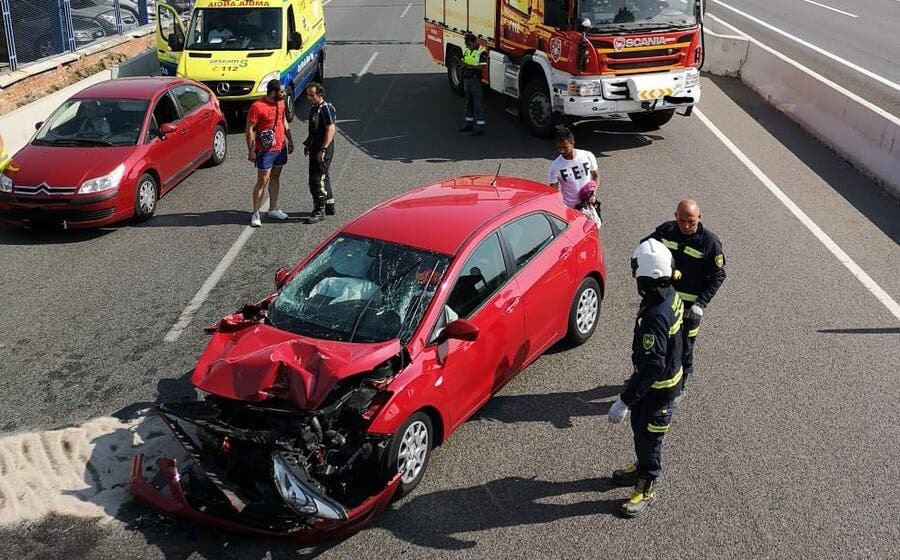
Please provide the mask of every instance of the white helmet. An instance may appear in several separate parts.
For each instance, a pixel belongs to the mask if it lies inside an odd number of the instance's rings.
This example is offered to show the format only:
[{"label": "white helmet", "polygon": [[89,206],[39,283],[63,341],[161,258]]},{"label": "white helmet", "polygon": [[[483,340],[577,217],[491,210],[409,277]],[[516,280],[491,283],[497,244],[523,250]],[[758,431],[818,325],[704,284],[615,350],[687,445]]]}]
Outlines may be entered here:
[{"label": "white helmet", "polygon": [[633,276],[637,278],[644,277],[652,279],[671,278],[673,273],[673,257],[669,249],[658,240],[652,238],[644,241],[639,244],[634,251],[632,259],[632,270]]}]

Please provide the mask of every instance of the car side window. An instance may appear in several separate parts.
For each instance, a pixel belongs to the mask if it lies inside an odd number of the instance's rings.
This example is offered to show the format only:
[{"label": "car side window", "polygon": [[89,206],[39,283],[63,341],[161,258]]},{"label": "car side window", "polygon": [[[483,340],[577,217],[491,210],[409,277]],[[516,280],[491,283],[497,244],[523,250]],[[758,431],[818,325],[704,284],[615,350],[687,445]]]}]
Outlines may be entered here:
[{"label": "car side window", "polygon": [[182,114],[187,115],[209,101],[209,94],[201,89],[191,85],[180,85],[171,90],[182,110]]},{"label": "car side window", "polygon": [[451,309],[444,315],[469,319],[508,279],[506,267],[498,235],[494,233],[484,240],[467,259],[461,270],[460,275],[445,304]]},{"label": "car side window", "polygon": [[157,102],[153,111],[153,116],[156,122],[157,127],[161,127],[163,124],[176,122],[180,118],[175,106],[170,96],[168,95],[163,95]]},{"label": "car side window", "polygon": [[550,222],[543,213],[536,213],[521,218],[502,227],[503,234],[509,245],[517,269],[521,269],[544,248],[552,242],[554,235]]}]

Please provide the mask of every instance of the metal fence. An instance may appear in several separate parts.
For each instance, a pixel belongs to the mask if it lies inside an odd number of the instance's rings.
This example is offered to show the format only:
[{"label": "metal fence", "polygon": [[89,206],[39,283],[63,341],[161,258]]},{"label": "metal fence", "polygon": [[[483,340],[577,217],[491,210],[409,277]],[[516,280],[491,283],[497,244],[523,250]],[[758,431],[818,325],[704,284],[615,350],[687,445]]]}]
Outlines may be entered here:
[{"label": "metal fence", "polygon": [[[156,0],[0,0],[0,25],[0,72],[13,71],[42,60],[55,56],[76,51],[126,33],[155,21]],[[189,13],[195,0],[166,0],[181,13]]]}]

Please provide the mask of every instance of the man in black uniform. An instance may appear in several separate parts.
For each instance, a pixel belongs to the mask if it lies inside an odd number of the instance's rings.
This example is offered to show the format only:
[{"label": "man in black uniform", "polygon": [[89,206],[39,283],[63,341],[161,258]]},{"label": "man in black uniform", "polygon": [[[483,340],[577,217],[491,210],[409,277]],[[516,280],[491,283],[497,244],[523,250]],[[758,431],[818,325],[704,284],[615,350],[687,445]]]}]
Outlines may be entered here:
[{"label": "man in black uniform", "polygon": [[327,215],[335,215],[334,199],[329,172],[334,153],[334,142],[336,131],[336,114],[334,106],[325,100],[325,87],[316,82],[310,82],[306,89],[306,97],[311,106],[308,122],[309,126],[308,136],[304,142],[304,155],[309,155],[309,186],[313,201],[313,214],[307,219],[308,223],[320,222]]},{"label": "man in black uniform", "polygon": [[636,462],[628,467],[614,471],[612,478],[620,486],[635,486],[630,498],[622,504],[620,510],[625,516],[635,517],[643,513],[655,500],[655,482],[661,473],[661,453],[662,441],[670,426],[674,406],[673,402],[681,387],[682,325],[683,303],[671,284],[673,269],[673,257],[669,250],[658,241],[652,239],[643,241],[636,249],[632,259],[632,269],[637,281],[637,290],[642,297],[634,329],[632,352],[633,373],[619,397],[608,412],[610,422],[620,423],[631,410],[631,424],[634,440]]},{"label": "man in black uniform", "polygon": [[685,305],[684,324],[684,354],[682,359],[685,385],[693,370],[693,352],[701,320],[707,307],[726,278],[724,253],[718,237],[700,222],[701,216],[699,206],[694,200],[685,199],[678,204],[675,214],[675,220],[663,223],[645,240],[652,238],[661,242],[672,252],[675,262],[676,274],[674,280],[674,285]]}]

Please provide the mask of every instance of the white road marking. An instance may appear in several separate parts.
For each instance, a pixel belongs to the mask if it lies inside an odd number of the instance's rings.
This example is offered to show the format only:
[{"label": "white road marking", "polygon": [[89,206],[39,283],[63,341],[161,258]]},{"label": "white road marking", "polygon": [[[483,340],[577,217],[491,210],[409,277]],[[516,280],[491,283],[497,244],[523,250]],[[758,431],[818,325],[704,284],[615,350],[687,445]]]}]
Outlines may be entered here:
[{"label": "white road marking", "polygon": [[358,142],[358,144],[365,144],[389,140],[403,138],[407,135],[396,135],[394,136],[382,137],[361,141]]},{"label": "white road marking", "polygon": [[405,17],[411,8],[412,7],[412,3],[411,3],[409,4],[408,4],[402,13],[400,17],[401,19]]},{"label": "white road marking", "polygon": [[811,0],[803,0],[804,2],[824,8],[841,14],[853,18],[857,18],[858,16],[854,14],[845,11]]},{"label": "white road marking", "polygon": [[333,0],[324,0],[322,3],[322,5],[323,7],[330,3]]},{"label": "white road marking", "polygon": [[900,84],[892,81],[829,52],[821,48],[782,30],[745,12],[731,6],[719,0],[711,0],[715,3],[751,21],[783,36],[835,61],[852,69],[897,91],[900,91]]},{"label": "white road marking", "polygon": [[354,80],[354,84],[359,84],[363,77],[368,71],[375,59],[379,53],[377,51],[372,53],[372,54],[357,76]]},{"label": "white road marking", "polygon": [[257,228],[246,226],[237,239],[202,286],[182,312],[180,316],[164,337],[165,342],[176,342],[199,308],[200,308],[221,279],[238,254]]},{"label": "white road marking", "polygon": [[806,73],[845,96],[862,105],[898,126],[900,126],[900,117],[894,115],[866,100],[840,85],[828,79],[807,67],[766,45],[729,23],[709,13],[706,17],[713,19],[722,25],[747,38],[761,48],[773,54],[799,70]]},{"label": "white road marking", "polygon": [[896,302],[862,269],[814,222],[752,161],[717,127],[700,111],[695,108],[694,113],[713,133],[756,177],[842,264],[887,308],[890,313],[900,320],[900,305]]}]

